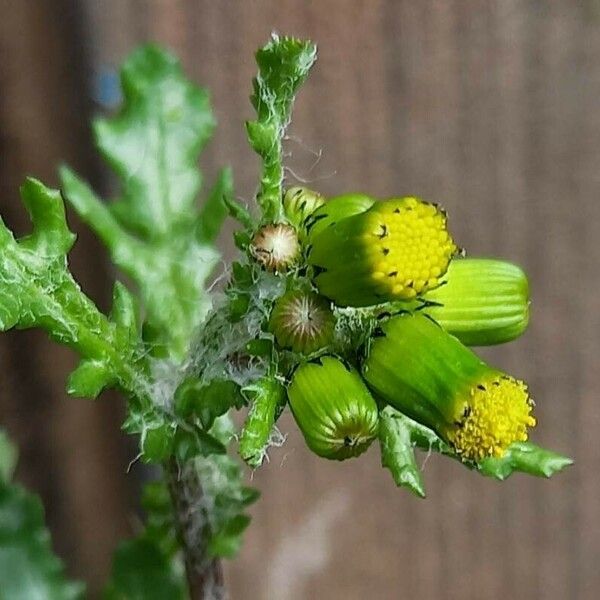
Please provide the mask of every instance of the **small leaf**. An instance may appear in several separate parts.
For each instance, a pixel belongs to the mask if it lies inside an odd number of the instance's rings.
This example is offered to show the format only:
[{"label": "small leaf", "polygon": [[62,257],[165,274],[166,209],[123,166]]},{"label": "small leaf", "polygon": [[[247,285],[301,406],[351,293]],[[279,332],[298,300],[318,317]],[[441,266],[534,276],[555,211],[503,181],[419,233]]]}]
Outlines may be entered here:
[{"label": "small leaf", "polygon": [[226,446],[216,438],[207,432],[199,429],[191,431],[179,428],[175,434],[173,451],[178,460],[181,464],[198,456],[205,456],[226,454]]},{"label": "small leaf", "polygon": [[30,600],[34,598],[58,600],[71,600],[83,597],[83,588],[81,584],[67,581],[62,563],[53,553],[50,541],[50,535],[44,524],[43,508],[39,499],[19,487],[0,482],[0,598],[8,600]]},{"label": "small leaf", "polygon": [[104,594],[105,600],[185,600],[186,596],[184,582],[182,576],[174,571],[172,563],[161,551],[157,544],[145,538],[121,542],[114,556],[111,577]]},{"label": "small leaf", "polygon": [[145,484],[142,491],[142,497],[141,504],[146,516],[145,528],[140,537],[148,539],[158,546],[162,553],[167,557],[176,558],[176,554],[179,550],[179,546],[174,514],[169,490],[164,480],[152,481]]},{"label": "small leaf", "polygon": [[206,243],[213,242],[219,233],[224,220],[228,212],[227,203],[233,192],[233,176],[230,168],[225,168],[220,171],[217,181],[202,207],[198,222],[197,236],[200,241]]},{"label": "small leaf", "polygon": [[501,458],[487,458],[479,463],[478,469],[483,475],[501,480],[507,479],[514,471],[523,472],[535,476],[548,478],[574,463],[573,460],[569,458],[527,442],[519,442],[511,445]]},{"label": "small leaf", "polygon": [[287,400],[286,392],[284,386],[273,377],[266,376],[250,386],[245,387],[243,391],[251,397],[251,406],[240,437],[239,450],[240,457],[252,468],[257,468],[261,466],[267,451],[273,427]]},{"label": "small leaf", "polygon": [[250,356],[253,356],[269,358],[272,354],[273,350],[273,343],[272,339],[268,338],[257,338],[259,339],[252,340],[246,344],[245,349],[246,353]]},{"label": "small leaf", "polygon": [[247,506],[252,504],[256,502],[261,496],[261,492],[255,488],[249,487],[241,487],[241,502],[243,506]]},{"label": "small leaf", "polygon": [[388,406],[380,412],[379,435],[382,466],[389,469],[397,486],[405,487],[421,498],[425,498],[425,489],[420,470],[416,462],[414,452],[414,444],[411,438],[410,428],[405,417],[394,409]]},{"label": "small leaf", "polygon": [[228,307],[230,323],[236,323],[242,320],[244,316],[248,313],[250,307],[251,297],[249,293],[229,293],[229,302]]},{"label": "small leaf", "polygon": [[20,191],[23,202],[29,213],[33,226],[33,233],[21,241],[21,245],[43,256],[51,257],[58,256],[65,256],[74,244],[76,236],[69,231],[66,220],[63,202],[59,191],[47,189],[39,180],[27,178]]},{"label": "small leaf", "polygon": [[210,557],[217,557],[232,558],[237,554],[241,546],[242,540],[242,534],[250,523],[251,519],[248,515],[239,514],[226,523],[223,527],[212,535],[207,550]]},{"label": "small leaf", "polygon": [[228,212],[230,216],[241,224],[247,229],[253,229],[255,222],[248,209],[238,201],[231,196],[225,196],[224,201]]},{"label": "small leaf", "polygon": [[138,335],[138,308],[136,300],[126,287],[121,282],[117,281],[114,286],[113,293],[113,303],[110,315],[111,320],[125,329],[134,337]]},{"label": "small leaf", "polygon": [[231,285],[237,289],[246,290],[250,288],[255,283],[253,265],[249,263],[244,264],[239,262],[234,262],[232,265],[232,272]]},{"label": "small leaf", "polygon": [[109,386],[115,383],[114,377],[110,370],[104,362],[91,360],[83,360],[76,369],[69,376],[67,384],[67,394],[78,397],[95,399],[105,387]]},{"label": "small leaf", "polygon": [[153,429],[149,429],[143,433],[142,450],[142,458],[144,462],[160,464],[170,456],[173,450],[174,436],[173,428],[166,424]]},{"label": "small leaf", "polygon": [[234,382],[229,380],[214,380],[206,384],[195,378],[190,378],[181,383],[175,393],[175,410],[178,415],[185,418],[194,415],[198,417],[204,429],[209,430],[212,426],[216,418],[224,414],[232,407],[241,408],[244,401],[238,385]]}]

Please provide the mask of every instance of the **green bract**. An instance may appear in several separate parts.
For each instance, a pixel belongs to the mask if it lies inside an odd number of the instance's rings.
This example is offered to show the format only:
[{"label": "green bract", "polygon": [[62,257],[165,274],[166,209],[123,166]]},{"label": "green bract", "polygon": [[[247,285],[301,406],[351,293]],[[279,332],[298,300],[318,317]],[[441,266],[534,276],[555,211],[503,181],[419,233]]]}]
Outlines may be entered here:
[{"label": "green bract", "polygon": [[313,362],[304,364],[297,369],[288,388],[288,397],[292,411],[310,449],[320,456],[331,459],[342,460],[362,454],[369,446],[377,434],[378,416],[376,403],[357,372],[336,358],[325,356]]},{"label": "green bract", "polygon": [[309,241],[315,239],[317,235],[330,226],[345,218],[364,212],[368,209],[375,203],[375,199],[363,194],[346,194],[327,199],[326,204],[313,212],[305,221],[305,226],[309,236]]},{"label": "green bract", "polygon": [[299,187],[293,187],[286,190],[283,199],[283,205],[285,216],[290,223],[304,236],[304,227],[307,218],[317,209],[325,203],[325,198],[319,193],[307,188]]},{"label": "green bract", "polygon": [[529,289],[527,277],[521,268],[509,262],[491,259],[471,258],[461,258],[452,260],[440,287],[427,293],[424,297],[428,304],[424,311],[435,319],[446,330],[468,345],[488,345],[504,343],[519,337],[526,330],[529,320]]}]

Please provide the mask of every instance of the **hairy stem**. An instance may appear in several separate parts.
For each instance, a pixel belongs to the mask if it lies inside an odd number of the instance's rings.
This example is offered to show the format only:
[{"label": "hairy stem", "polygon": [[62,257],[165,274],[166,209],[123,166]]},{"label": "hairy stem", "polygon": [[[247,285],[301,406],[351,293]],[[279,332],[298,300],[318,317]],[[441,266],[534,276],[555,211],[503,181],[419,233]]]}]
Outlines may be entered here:
[{"label": "hairy stem", "polygon": [[195,511],[205,511],[203,504],[203,490],[202,483],[198,477],[183,479],[177,460],[172,457],[166,466],[166,474],[179,536],[184,559],[189,592],[191,600],[225,600],[227,596],[225,588],[221,560],[208,557],[205,541],[210,539],[209,522],[204,518],[205,525],[199,533],[194,529],[193,516]]}]

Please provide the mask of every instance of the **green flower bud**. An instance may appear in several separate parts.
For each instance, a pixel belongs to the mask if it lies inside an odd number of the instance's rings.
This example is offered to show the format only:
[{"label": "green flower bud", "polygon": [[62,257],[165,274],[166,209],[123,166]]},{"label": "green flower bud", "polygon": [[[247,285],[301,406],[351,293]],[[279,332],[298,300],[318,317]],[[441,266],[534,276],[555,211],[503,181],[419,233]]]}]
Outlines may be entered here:
[{"label": "green flower bud", "polygon": [[342,460],[362,454],[369,446],[378,433],[378,414],[377,405],[359,374],[336,358],[325,356],[315,362],[305,363],[296,370],[288,390],[288,399],[296,421],[310,449],[318,455],[329,459]]},{"label": "green flower bud", "polygon": [[527,277],[520,267],[505,261],[490,259],[459,258],[451,261],[447,272],[440,286],[436,289],[425,294],[424,299],[436,304],[428,307],[423,311],[431,316],[445,329],[467,345],[488,345],[504,343],[519,337],[526,330],[529,320],[529,289]]},{"label": "green flower bud", "polygon": [[259,263],[263,265],[267,270],[281,272],[288,270],[298,260],[300,253],[300,246],[296,230],[290,225],[280,223],[267,225],[261,228],[255,235],[252,241],[250,248],[251,253]]},{"label": "green flower bud", "polygon": [[329,226],[343,219],[366,211],[375,203],[375,199],[363,194],[345,194],[328,199],[325,205],[315,210],[305,222],[305,226],[309,234],[309,240],[311,240]]},{"label": "green flower bud", "polygon": [[397,300],[409,300],[439,285],[439,278],[445,273],[452,255],[456,252],[456,247],[446,229],[446,215],[436,206],[411,197],[377,202],[370,209],[332,224],[311,239],[311,248],[308,259],[316,272],[314,280],[321,293],[341,306],[367,306]]},{"label": "green flower bud", "polygon": [[531,413],[533,403],[530,398],[524,383],[490,367],[427,316],[420,314],[408,314],[389,319],[383,324],[370,345],[368,356],[363,366],[363,374],[371,389],[383,400],[416,421],[432,429],[449,444],[463,460],[477,462],[487,457],[501,457],[512,443],[527,440],[529,427],[533,427],[536,422]]},{"label": "green flower bud", "polygon": [[317,192],[303,187],[293,187],[288,189],[284,195],[283,201],[284,213],[289,222],[297,228],[301,232],[304,226],[306,218],[310,216],[315,210],[325,204],[325,198]]},{"label": "green flower bud", "polygon": [[286,293],[276,301],[270,319],[270,330],[274,334],[279,346],[290,349],[295,352],[310,354],[329,345],[333,340],[335,325],[335,317],[330,307],[330,301],[315,293],[293,290]]}]

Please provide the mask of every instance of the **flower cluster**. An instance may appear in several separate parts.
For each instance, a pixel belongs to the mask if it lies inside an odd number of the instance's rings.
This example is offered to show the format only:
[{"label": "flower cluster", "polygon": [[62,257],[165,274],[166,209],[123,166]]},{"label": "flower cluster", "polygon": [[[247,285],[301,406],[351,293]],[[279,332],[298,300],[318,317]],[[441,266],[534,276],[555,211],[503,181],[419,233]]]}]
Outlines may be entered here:
[{"label": "flower cluster", "polygon": [[[259,265],[285,281],[285,293],[273,300],[267,325],[275,347],[278,377],[286,383],[288,403],[310,449],[320,456],[340,460],[362,454],[376,438],[389,438],[389,429],[383,432],[383,411],[387,409],[417,427],[423,427],[438,440],[441,450],[473,468],[487,467],[493,460],[506,461],[516,448],[522,448],[536,422],[532,413],[534,404],[525,383],[485,363],[467,346],[499,344],[521,336],[529,322],[529,298],[527,278],[521,268],[502,260],[465,258],[448,231],[446,213],[438,206],[415,197],[378,200],[362,194],[348,194],[327,199],[316,192],[298,187],[288,190],[283,197],[284,216],[281,222],[260,225],[249,246],[249,254]],[[419,444],[419,438],[408,438],[409,448]]]}]

